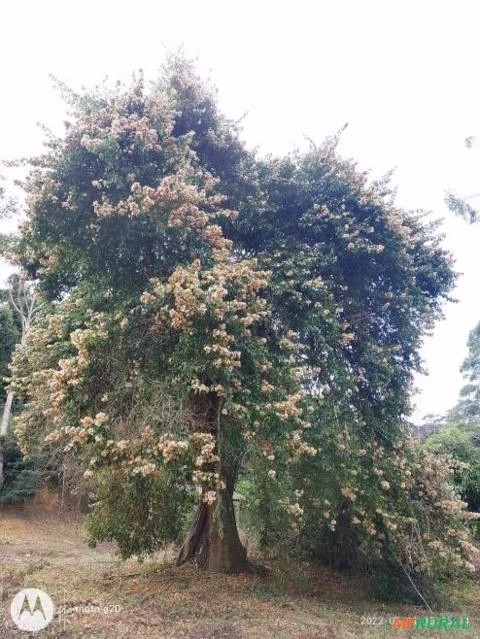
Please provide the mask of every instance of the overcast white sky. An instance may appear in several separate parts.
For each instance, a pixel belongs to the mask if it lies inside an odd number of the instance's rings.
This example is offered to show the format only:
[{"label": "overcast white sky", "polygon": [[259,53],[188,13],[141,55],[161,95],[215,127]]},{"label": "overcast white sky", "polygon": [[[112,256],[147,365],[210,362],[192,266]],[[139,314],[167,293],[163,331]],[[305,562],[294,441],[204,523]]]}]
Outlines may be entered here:
[{"label": "overcast white sky", "polygon": [[[468,333],[480,319],[478,275],[480,264],[480,225],[473,227],[453,218],[443,204],[444,191],[451,188],[466,195],[480,191],[480,89],[478,80],[480,7],[478,0],[396,0],[260,1],[172,0],[168,2],[93,0],[3,0],[0,11],[0,56],[2,88],[0,106],[0,159],[34,154],[40,150],[43,136],[36,126],[38,120],[60,133],[64,116],[64,105],[53,89],[49,74],[58,76],[74,88],[93,85],[107,75],[112,79],[128,78],[133,70],[142,68],[153,78],[167,51],[183,45],[187,54],[198,59],[198,68],[218,85],[221,108],[232,118],[248,112],[244,122],[244,138],[263,152],[281,153],[304,144],[305,136],[319,142],[349,121],[339,149],[377,176],[395,167],[394,183],[398,186],[398,203],[406,207],[431,209],[437,217],[445,217],[445,243],[455,254],[458,270],[463,273],[455,293],[460,303],[445,307],[446,318],[426,342],[423,350],[430,376],[418,378],[417,417],[430,412],[440,413],[454,404],[462,381],[458,369],[465,355]],[[463,139],[478,134],[478,147],[467,151]]]}]

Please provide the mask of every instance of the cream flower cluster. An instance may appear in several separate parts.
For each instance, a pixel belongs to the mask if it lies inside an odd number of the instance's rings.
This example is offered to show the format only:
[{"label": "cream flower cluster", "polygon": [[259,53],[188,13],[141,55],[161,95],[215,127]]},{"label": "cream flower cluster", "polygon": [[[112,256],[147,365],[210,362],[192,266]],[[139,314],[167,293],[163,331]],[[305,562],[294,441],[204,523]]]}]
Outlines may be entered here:
[{"label": "cream flower cluster", "polygon": [[297,430],[291,433],[288,444],[291,453],[293,457],[308,456],[314,456],[318,453],[318,449],[310,445],[303,440],[303,431]]},{"label": "cream flower cluster", "polygon": [[195,466],[198,468],[202,468],[207,465],[212,465],[219,461],[218,455],[215,453],[216,445],[215,437],[211,433],[201,432],[195,432],[189,438],[192,445],[197,452],[197,455],[195,461]]},{"label": "cream flower cluster", "polygon": [[183,458],[189,447],[188,442],[184,440],[176,440],[167,434],[163,434],[160,438],[157,447],[158,451],[161,453],[165,463],[176,462]]}]

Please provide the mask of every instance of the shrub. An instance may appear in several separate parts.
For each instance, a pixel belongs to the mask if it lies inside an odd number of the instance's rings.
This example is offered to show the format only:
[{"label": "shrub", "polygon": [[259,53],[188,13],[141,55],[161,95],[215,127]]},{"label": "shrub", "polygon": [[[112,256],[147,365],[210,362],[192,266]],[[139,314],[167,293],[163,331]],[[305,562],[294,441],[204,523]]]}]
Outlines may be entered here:
[{"label": "shrub", "polygon": [[292,541],[292,529],[274,518],[275,508],[272,502],[270,519],[271,530],[262,536],[270,541],[281,535],[285,544],[293,551],[305,557],[330,563],[334,568],[362,570],[371,577],[377,591],[385,597],[409,598],[421,603],[419,592],[433,601],[442,583],[446,580],[475,572],[472,560],[477,550],[471,542],[469,525],[480,516],[467,510],[467,504],[460,498],[453,478],[463,465],[451,456],[434,454],[418,447],[409,439],[395,442],[389,448],[376,442],[359,446],[348,433],[324,432],[322,451],[315,462],[317,472],[300,467],[295,470],[303,479],[303,489],[297,492],[297,503],[291,505],[298,513],[297,521],[298,531]]}]

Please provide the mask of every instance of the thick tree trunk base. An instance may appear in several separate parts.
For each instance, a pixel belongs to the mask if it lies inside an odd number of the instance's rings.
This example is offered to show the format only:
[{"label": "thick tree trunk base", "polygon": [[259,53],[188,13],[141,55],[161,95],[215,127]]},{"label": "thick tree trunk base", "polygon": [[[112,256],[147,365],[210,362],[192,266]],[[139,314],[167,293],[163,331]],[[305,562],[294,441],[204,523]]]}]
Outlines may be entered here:
[{"label": "thick tree trunk base", "polygon": [[213,572],[232,574],[246,574],[265,575],[269,572],[263,567],[252,564],[247,558],[245,549],[241,543],[237,529],[231,496],[225,491],[221,491],[217,496],[218,503],[212,505],[202,502],[198,506],[193,521],[177,559],[177,566],[192,561],[197,568]]}]

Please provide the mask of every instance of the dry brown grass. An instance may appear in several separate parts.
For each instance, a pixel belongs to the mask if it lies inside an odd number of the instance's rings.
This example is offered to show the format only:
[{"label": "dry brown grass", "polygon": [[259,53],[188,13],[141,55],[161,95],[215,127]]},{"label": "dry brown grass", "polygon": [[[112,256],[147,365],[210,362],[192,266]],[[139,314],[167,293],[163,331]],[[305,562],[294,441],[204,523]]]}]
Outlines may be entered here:
[{"label": "dry brown grass", "polygon": [[[0,639],[11,639],[27,636],[15,628],[9,614],[9,603],[14,594],[23,587],[38,587],[48,592],[57,605],[65,604],[70,608],[83,605],[120,606],[122,611],[105,613],[58,612],[51,624],[36,636],[47,638],[138,639],[187,638],[192,639],[262,639],[379,638],[399,635],[388,624],[373,627],[362,624],[362,617],[373,616],[386,619],[394,615],[412,616],[426,613],[411,606],[385,605],[374,601],[362,592],[362,581],[338,575],[325,569],[315,570],[306,565],[280,567],[273,565],[271,578],[199,574],[190,567],[175,568],[170,553],[161,553],[140,565],[132,559],[124,562],[115,557],[112,544],[104,544],[93,551],[85,543],[81,527],[73,517],[59,516],[53,501],[44,496],[21,511],[9,510],[0,513],[0,551],[2,560],[1,575]],[[472,633],[451,633],[461,636],[480,637],[480,588],[472,588],[451,607],[469,615]],[[424,632],[429,638],[444,637],[449,633]],[[400,635],[406,637],[420,634],[401,631]]]}]

